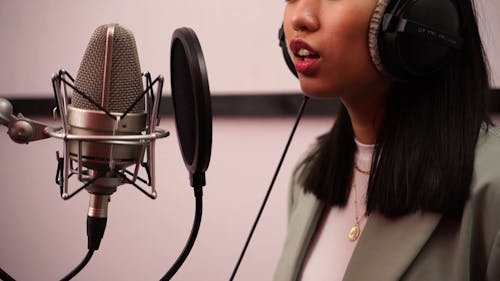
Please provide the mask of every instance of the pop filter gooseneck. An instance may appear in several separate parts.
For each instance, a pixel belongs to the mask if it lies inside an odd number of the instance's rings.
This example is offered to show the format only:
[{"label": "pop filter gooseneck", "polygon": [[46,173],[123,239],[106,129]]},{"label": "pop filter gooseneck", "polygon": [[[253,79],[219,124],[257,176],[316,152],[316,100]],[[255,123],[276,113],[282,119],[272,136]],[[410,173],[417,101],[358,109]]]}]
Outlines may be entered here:
[{"label": "pop filter gooseneck", "polygon": [[189,173],[191,186],[193,187],[196,201],[195,217],[190,236],[182,252],[175,262],[161,280],[170,280],[184,262],[193,246],[196,239],[201,222],[202,212],[202,188],[206,183],[205,174],[210,161],[212,141],[212,123],[211,100],[205,61],[199,41],[195,33],[192,29],[184,27],[174,31],[171,43],[171,82],[173,106],[178,139],[184,162]]}]

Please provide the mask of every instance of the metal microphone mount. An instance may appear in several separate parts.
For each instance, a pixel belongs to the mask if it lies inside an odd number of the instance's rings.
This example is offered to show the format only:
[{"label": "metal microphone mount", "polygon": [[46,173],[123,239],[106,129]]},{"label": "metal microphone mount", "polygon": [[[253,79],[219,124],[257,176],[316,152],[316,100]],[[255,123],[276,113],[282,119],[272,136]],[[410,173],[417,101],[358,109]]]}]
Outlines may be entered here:
[{"label": "metal microphone mount", "polygon": [[13,115],[13,108],[11,103],[7,100],[3,98],[0,98],[0,124],[5,125],[8,129],[8,135],[14,142],[19,143],[27,143],[38,140],[49,138],[50,136],[48,132],[48,126],[33,120],[28,119],[21,114],[16,115],[18,116]]},{"label": "metal microphone mount", "polygon": [[[53,75],[52,80],[53,88],[57,106],[53,111],[54,119],[61,121],[62,127],[52,127],[27,118],[21,114],[13,115],[13,105],[6,99],[0,97],[0,123],[8,128],[8,135],[15,143],[27,143],[48,138],[55,138],[63,140],[62,156],[58,150],[56,154],[58,163],[56,177],[56,182],[59,186],[62,199],[68,200],[85,188],[91,195],[89,212],[100,217],[104,211],[97,211],[106,205],[108,200],[96,199],[96,195],[107,197],[116,191],[117,186],[124,184],[131,184],[151,199],[155,199],[157,195],[155,184],[155,139],[168,137],[169,132],[157,127],[159,123],[159,109],[164,78],[160,75],[153,81],[149,73],[142,74],[146,84],[146,87],[142,95],[137,99],[136,104],[143,96],[146,104],[146,129],[136,134],[125,134],[94,135],[70,133],[69,116],[71,98],[68,94],[68,88],[74,89],[74,94],[80,94],[85,98],[90,99],[87,95],[75,87],[73,77],[63,69]],[[82,156],[82,146],[89,143],[105,144],[110,146],[109,157],[97,168],[90,166]],[[123,164],[116,156],[124,146],[136,149],[140,152],[138,159]],[[102,115],[109,118],[107,122],[118,128],[126,118],[129,112],[125,112],[118,115],[101,108]],[[70,193],[68,186],[69,179],[74,176],[85,185]],[[147,176],[147,180],[138,176],[140,167],[143,167]],[[150,192],[143,189],[137,182],[150,186]],[[132,172],[128,170],[127,166],[133,166]],[[153,88],[157,84],[156,96]]]}]

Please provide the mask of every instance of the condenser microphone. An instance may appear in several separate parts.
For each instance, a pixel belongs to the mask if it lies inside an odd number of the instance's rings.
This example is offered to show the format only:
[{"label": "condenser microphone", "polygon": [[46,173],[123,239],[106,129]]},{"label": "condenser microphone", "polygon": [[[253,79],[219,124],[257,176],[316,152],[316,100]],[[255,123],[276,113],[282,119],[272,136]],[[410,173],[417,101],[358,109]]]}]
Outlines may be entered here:
[{"label": "condenser microphone", "polygon": [[[76,88],[72,96],[71,102],[67,108],[68,116],[69,133],[77,135],[117,135],[138,134],[146,128],[146,115],[144,111],[144,101],[140,99],[135,102],[142,94],[143,89],[141,71],[134,36],[129,30],[117,24],[101,25],[95,30],[86,49],[75,80]],[[92,182],[86,188],[90,195],[87,225],[89,240],[88,249],[97,250],[104,232],[107,218],[108,204],[111,194],[124,182],[115,169],[122,169],[137,162],[141,155],[142,147],[123,144],[110,144],[103,142],[72,140],[68,142],[71,161],[76,161],[80,167],[87,170],[79,179],[83,181]],[[121,116],[128,111],[130,111],[122,121]]]},{"label": "condenser microphone", "polygon": [[[98,27],[92,34],[75,79],[63,69],[53,76],[52,81],[57,104],[57,108],[63,124],[62,128],[48,130],[48,135],[64,140],[63,157],[58,157],[58,169],[56,181],[60,186],[62,199],[67,200],[85,188],[90,195],[87,219],[88,253],[80,265],[62,280],[69,280],[85,266],[94,251],[98,249],[106,227],[108,204],[111,196],[121,184],[131,184],[147,195],[152,199],[156,199],[154,156],[156,139],[168,136],[168,132],[156,127],[158,123],[159,104],[163,85],[163,77],[159,76],[153,81],[149,73],[142,74],[135,40],[131,31],[118,24],[106,24]],[[74,192],[69,194],[68,185],[69,178],[75,175],[84,185]],[[148,181],[138,177],[139,167],[144,167],[147,173]],[[151,187],[150,194],[136,183],[137,179]],[[156,96],[153,87],[156,83],[158,87]],[[68,95],[67,87],[73,90],[72,95]],[[132,173],[127,169],[135,165]],[[147,84],[144,90],[143,80]],[[143,160],[147,153],[147,161]]]},{"label": "condenser microphone", "polygon": [[[133,135],[138,134],[146,128],[146,115],[142,96],[143,88],[142,76],[134,36],[129,30],[117,24],[109,24],[98,27],[94,32],[86,49],[75,80],[75,86],[79,90],[74,92],[68,110],[69,133],[86,136],[91,135]],[[120,176],[114,170],[123,169],[136,163],[141,157],[143,147],[137,145],[121,144],[109,144],[105,142],[82,141],[69,141],[69,154],[71,159],[88,169],[87,180],[96,180],[85,188],[90,193],[89,216],[103,218],[107,217],[107,205],[111,194],[115,192],[118,185],[124,183]]]},{"label": "condenser microphone", "polygon": [[[129,30],[117,24],[107,24],[99,27],[94,31],[85,52],[75,80],[67,71],[61,69],[52,76],[52,85],[57,106],[54,110],[54,117],[62,122],[61,127],[51,127],[25,117],[21,114],[14,115],[12,105],[8,100],[0,98],[0,125],[5,125],[12,140],[18,143],[27,143],[53,137],[63,141],[62,153],[57,151],[57,164],[56,182],[59,186],[61,197],[66,201],[85,189],[90,193],[90,197],[87,221],[88,247],[89,251],[81,263],[61,280],[70,280],[88,263],[94,251],[98,249],[106,226],[108,204],[110,197],[120,185],[130,184],[152,199],[157,197],[155,185],[155,140],[169,136],[169,132],[157,127],[159,123],[159,109],[164,79],[161,75],[153,79],[149,73],[141,73],[138,55],[134,36]],[[74,191],[69,192],[69,181],[76,178],[83,185]],[[138,175],[141,167],[147,175],[145,179]],[[0,279],[8,276],[0,268]],[[150,187],[150,191],[143,188],[144,184]]]}]

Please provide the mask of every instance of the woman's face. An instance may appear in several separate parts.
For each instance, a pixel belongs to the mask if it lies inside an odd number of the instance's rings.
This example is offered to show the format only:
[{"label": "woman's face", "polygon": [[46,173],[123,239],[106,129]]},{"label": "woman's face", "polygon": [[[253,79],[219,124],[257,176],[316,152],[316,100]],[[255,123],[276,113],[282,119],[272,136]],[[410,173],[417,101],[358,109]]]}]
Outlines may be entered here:
[{"label": "woman's face", "polygon": [[289,0],[286,5],[284,17],[284,28],[290,52],[296,67],[303,92],[312,97],[322,98],[329,97],[350,97],[375,90],[388,84],[389,78],[379,73],[371,61],[368,44],[368,33],[370,20],[378,0]]}]

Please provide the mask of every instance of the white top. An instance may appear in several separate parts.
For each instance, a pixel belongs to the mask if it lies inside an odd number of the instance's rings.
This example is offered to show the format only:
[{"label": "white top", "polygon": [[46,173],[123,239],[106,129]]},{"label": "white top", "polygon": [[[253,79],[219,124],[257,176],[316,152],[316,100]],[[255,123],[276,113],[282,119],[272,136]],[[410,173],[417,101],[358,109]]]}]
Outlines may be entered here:
[{"label": "white top", "polygon": [[[355,241],[350,241],[348,237],[350,230],[355,225],[356,209],[354,201],[356,192],[352,189],[349,196],[348,202],[345,208],[333,207],[327,209],[324,214],[309,248],[303,267],[301,276],[299,280],[305,281],[338,280],[342,280],[350,259],[359,239]],[[367,185],[369,176],[354,169],[354,176],[353,181],[356,186],[358,198],[357,211],[360,222],[361,232],[366,224],[365,210],[366,212],[366,197]],[[358,150],[355,156],[355,162],[360,169],[364,171],[369,171],[370,169],[374,145],[370,145],[362,144],[356,141]]]}]

